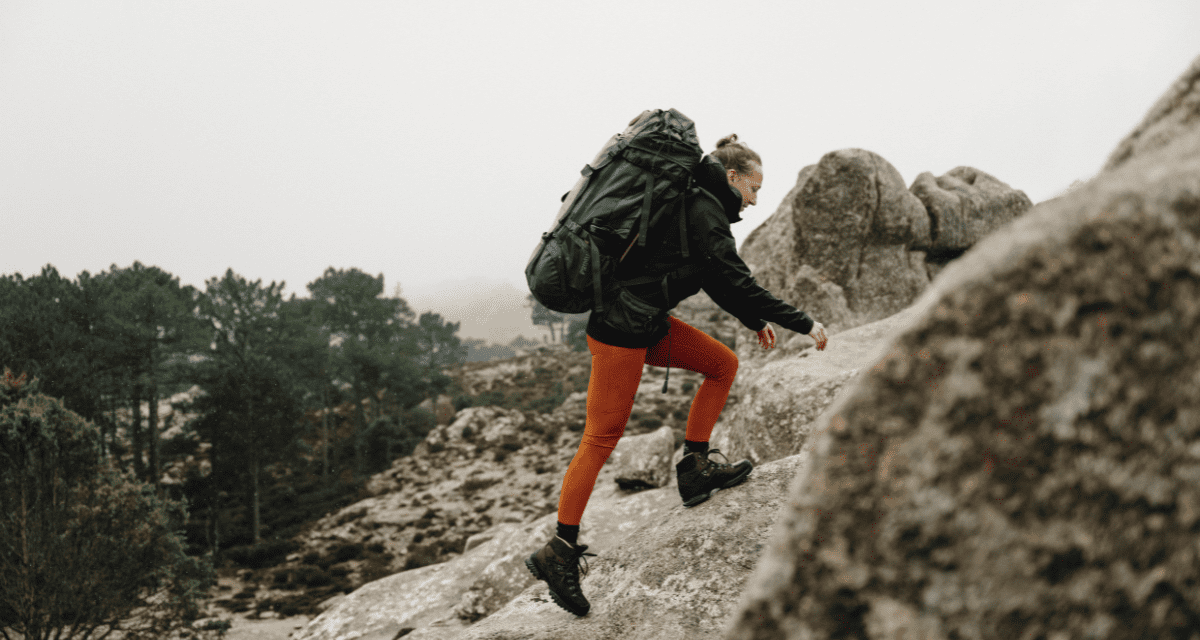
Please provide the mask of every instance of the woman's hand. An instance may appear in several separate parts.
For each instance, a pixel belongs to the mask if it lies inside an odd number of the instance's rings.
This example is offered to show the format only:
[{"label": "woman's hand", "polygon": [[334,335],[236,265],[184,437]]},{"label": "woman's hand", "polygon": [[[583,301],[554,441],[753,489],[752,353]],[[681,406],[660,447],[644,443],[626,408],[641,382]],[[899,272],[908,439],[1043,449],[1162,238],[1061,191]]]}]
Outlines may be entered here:
[{"label": "woman's hand", "polygon": [[776,336],[770,323],[769,322],[765,324],[763,329],[757,332],[758,340],[760,345],[765,350],[774,348],[776,343]]},{"label": "woman's hand", "polygon": [[827,344],[827,338],[824,326],[820,323],[814,321],[813,326],[808,335],[816,341],[816,346],[818,350],[824,350]]}]

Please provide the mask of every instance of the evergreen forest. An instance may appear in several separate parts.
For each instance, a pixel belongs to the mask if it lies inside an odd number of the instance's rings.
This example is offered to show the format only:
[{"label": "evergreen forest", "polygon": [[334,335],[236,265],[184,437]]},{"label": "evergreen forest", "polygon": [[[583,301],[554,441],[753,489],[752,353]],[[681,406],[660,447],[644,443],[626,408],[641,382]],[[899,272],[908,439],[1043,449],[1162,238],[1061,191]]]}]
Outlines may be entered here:
[{"label": "evergreen forest", "polygon": [[[402,298],[385,296],[384,279],[355,269],[329,269],[306,285],[308,297],[283,296],[284,284],[247,279],[231,270],[207,280],[202,290],[180,284],[179,278],[161,269],[137,263],[67,278],[50,265],[34,276],[0,275],[0,367],[37,383],[37,390],[96,427],[98,452],[117,471],[150,487],[155,495],[187,506],[180,525],[190,556],[284,554],[287,540],[305,523],[355,500],[364,480],[412,450],[434,425],[433,413],[417,405],[452,389],[444,368],[465,360],[466,350],[457,334],[459,326],[430,311],[417,316]],[[163,405],[189,418],[181,424],[164,425],[159,414]]]}]

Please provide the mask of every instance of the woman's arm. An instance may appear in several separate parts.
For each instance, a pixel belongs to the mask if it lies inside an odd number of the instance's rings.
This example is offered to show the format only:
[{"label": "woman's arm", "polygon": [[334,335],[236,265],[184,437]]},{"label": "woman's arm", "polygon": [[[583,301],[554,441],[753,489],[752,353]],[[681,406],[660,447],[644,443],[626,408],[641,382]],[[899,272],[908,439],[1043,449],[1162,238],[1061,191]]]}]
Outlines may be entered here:
[{"label": "woman's arm", "polygon": [[765,321],[772,321],[790,330],[803,334],[810,334],[815,323],[806,313],[779,299],[757,283],[748,267],[738,254],[728,221],[715,202],[699,197],[693,210],[692,220],[704,257],[705,269],[702,287],[716,303],[736,317],[748,328],[756,332],[764,329]]}]

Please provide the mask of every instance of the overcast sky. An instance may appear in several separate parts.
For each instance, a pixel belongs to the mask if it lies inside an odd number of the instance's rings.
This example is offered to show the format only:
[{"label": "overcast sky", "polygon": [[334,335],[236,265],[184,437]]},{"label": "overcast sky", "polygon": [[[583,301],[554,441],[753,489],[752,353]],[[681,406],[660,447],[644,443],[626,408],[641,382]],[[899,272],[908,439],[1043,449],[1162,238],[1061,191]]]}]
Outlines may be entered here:
[{"label": "overcast sky", "polygon": [[524,263],[581,169],[609,137],[645,108],[676,108],[693,119],[706,151],[732,131],[763,156],[765,179],[758,203],[734,229],[739,242],[776,209],[801,169],[831,150],[856,146],[880,153],[910,182],[924,170],[939,175],[960,164],[983,169],[1040,201],[1095,173],[1116,144],[1200,51],[1200,1],[948,2],[728,2],[399,2],[0,0],[0,273],[36,274],[47,262],[69,277],[138,261],[160,267],[197,286],[230,268],[252,279],[283,281],[298,294],[327,267],[359,267],[416,296],[455,280],[483,278],[523,285]]}]

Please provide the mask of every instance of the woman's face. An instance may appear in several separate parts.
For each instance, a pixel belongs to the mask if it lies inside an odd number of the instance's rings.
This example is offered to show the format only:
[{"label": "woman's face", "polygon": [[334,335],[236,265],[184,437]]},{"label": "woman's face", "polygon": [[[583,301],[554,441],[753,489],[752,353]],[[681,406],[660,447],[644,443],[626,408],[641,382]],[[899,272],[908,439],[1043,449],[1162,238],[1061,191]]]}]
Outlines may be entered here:
[{"label": "woman's face", "polygon": [[742,194],[742,203],[740,211],[744,211],[746,207],[756,205],[757,193],[762,185],[763,175],[761,165],[753,164],[750,171],[742,173],[732,169],[727,171],[728,182]]}]

